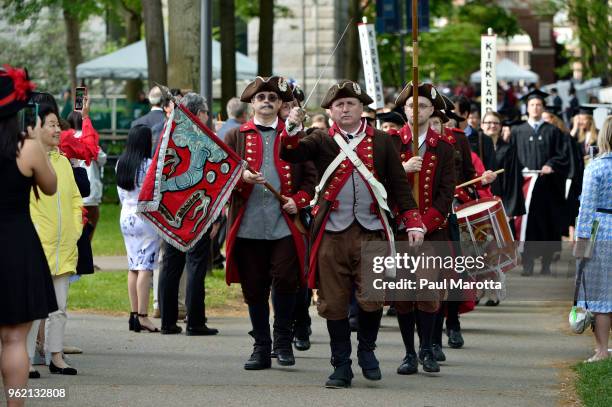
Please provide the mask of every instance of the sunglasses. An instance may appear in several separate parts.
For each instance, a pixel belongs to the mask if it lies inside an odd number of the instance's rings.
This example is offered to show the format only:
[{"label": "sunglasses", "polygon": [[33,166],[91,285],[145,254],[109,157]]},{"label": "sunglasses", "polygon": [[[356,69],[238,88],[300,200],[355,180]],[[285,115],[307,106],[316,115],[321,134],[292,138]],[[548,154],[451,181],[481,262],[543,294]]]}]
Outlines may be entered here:
[{"label": "sunglasses", "polygon": [[267,100],[270,102],[276,102],[279,98],[277,94],[273,93],[266,94],[260,93],[255,96],[255,99],[260,102]]}]

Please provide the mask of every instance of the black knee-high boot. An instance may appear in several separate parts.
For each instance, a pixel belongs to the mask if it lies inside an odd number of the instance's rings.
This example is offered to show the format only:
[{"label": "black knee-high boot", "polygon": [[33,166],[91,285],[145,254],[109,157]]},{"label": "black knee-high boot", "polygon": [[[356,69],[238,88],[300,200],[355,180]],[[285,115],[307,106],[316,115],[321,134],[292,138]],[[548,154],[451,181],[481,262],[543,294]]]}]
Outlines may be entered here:
[{"label": "black knee-high boot", "polygon": [[351,350],[350,327],[348,319],[338,320],[327,320],[327,327],[330,338],[331,358],[331,363],[335,370],[329,377],[329,379],[326,383],[326,387],[332,388],[341,387],[350,387],[351,382],[353,377],[353,373],[351,367]]},{"label": "black knee-high boot", "polygon": [[271,364],[270,354],[271,350],[271,340],[269,320],[269,307],[268,303],[263,303],[259,304],[248,304],[249,314],[253,329],[249,333],[255,340],[253,353],[243,367],[247,370],[259,370],[269,368]]},{"label": "black knee-high boot", "polygon": [[368,313],[359,307],[358,314],[359,322],[357,338],[358,340],[358,348],[357,353],[359,366],[362,368],[362,372],[365,378],[369,380],[381,380],[381,372],[379,366],[379,362],[376,358],[374,351],[376,347],[376,341],[382,315],[382,309]]},{"label": "black knee-high boot", "polygon": [[418,310],[417,315],[418,322],[421,330],[421,337],[420,350],[418,355],[419,359],[423,366],[423,370],[427,372],[439,372],[439,366],[433,353],[432,346],[432,340],[436,317],[436,313],[431,313]]},{"label": "black knee-high boot", "polygon": [[279,365],[286,366],[290,366],[295,364],[295,359],[293,353],[292,347],[293,329],[292,331],[294,309],[295,307],[296,297],[294,293],[276,293],[273,305],[274,309],[274,322],[273,327],[274,349],[277,356],[277,361]]},{"label": "black knee-high boot", "polygon": [[397,374],[404,375],[415,374],[418,370],[418,365],[416,353],[415,351],[414,340],[416,317],[415,312],[414,311],[404,314],[398,312],[397,317],[402,339],[406,350],[406,354],[397,370]]}]

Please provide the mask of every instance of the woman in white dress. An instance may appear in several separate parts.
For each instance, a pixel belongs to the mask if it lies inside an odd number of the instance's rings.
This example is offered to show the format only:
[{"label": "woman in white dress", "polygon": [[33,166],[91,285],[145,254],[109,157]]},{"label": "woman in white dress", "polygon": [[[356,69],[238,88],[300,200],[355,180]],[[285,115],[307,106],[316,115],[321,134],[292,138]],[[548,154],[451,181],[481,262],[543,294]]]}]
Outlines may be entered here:
[{"label": "woman in white dress", "polygon": [[157,268],[157,262],[160,246],[160,239],[152,227],[137,215],[137,208],[138,198],[143,180],[151,163],[151,131],[149,127],[140,125],[132,128],[129,132],[126,148],[118,160],[116,169],[117,175],[117,188],[122,207],[120,218],[120,224],[125,243],[128,259],[128,290],[131,307],[129,323],[129,329],[139,333],[142,329],[149,332],[160,332],[148,318],[149,294],[153,269]]}]

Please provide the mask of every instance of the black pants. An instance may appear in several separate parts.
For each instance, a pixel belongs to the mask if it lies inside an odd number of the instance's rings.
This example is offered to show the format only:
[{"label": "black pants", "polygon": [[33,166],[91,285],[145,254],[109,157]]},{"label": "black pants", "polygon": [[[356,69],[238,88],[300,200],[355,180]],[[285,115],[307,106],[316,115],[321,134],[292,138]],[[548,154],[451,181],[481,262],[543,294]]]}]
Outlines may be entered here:
[{"label": "black pants", "polygon": [[205,311],[204,303],[205,297],[204,282],[210,250],[210,239],[207,233],[195,246],[185,253],[164,242],[164,252],[159,279],[159,301],[163,328],[171,327],[176,324],[178,316],[178,295],[180,279],[186,264],[187,275],[186,304],[189,327],[198,327],[204,325]]}]

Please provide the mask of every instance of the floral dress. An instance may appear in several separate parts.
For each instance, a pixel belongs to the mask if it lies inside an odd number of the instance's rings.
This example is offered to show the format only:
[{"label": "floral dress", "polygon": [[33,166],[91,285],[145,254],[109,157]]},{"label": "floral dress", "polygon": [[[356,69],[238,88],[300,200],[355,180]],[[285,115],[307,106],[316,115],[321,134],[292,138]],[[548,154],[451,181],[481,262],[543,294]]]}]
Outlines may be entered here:
[{"label": "floral dress", "polygon": [[142,220],[137,214],[137,206],[141,185],[147,171],[151,163],[151,159],[146,159],[142,164],[138,170],[136,176],[135,188],[130,191],[117,187],[118,193],[122,207],[120,217],[120,223],[121,231],[123,235],[127,253],[129,270],[151,271],[157,267],[157,261],[160,248],[161,239],[150,224]]}]

